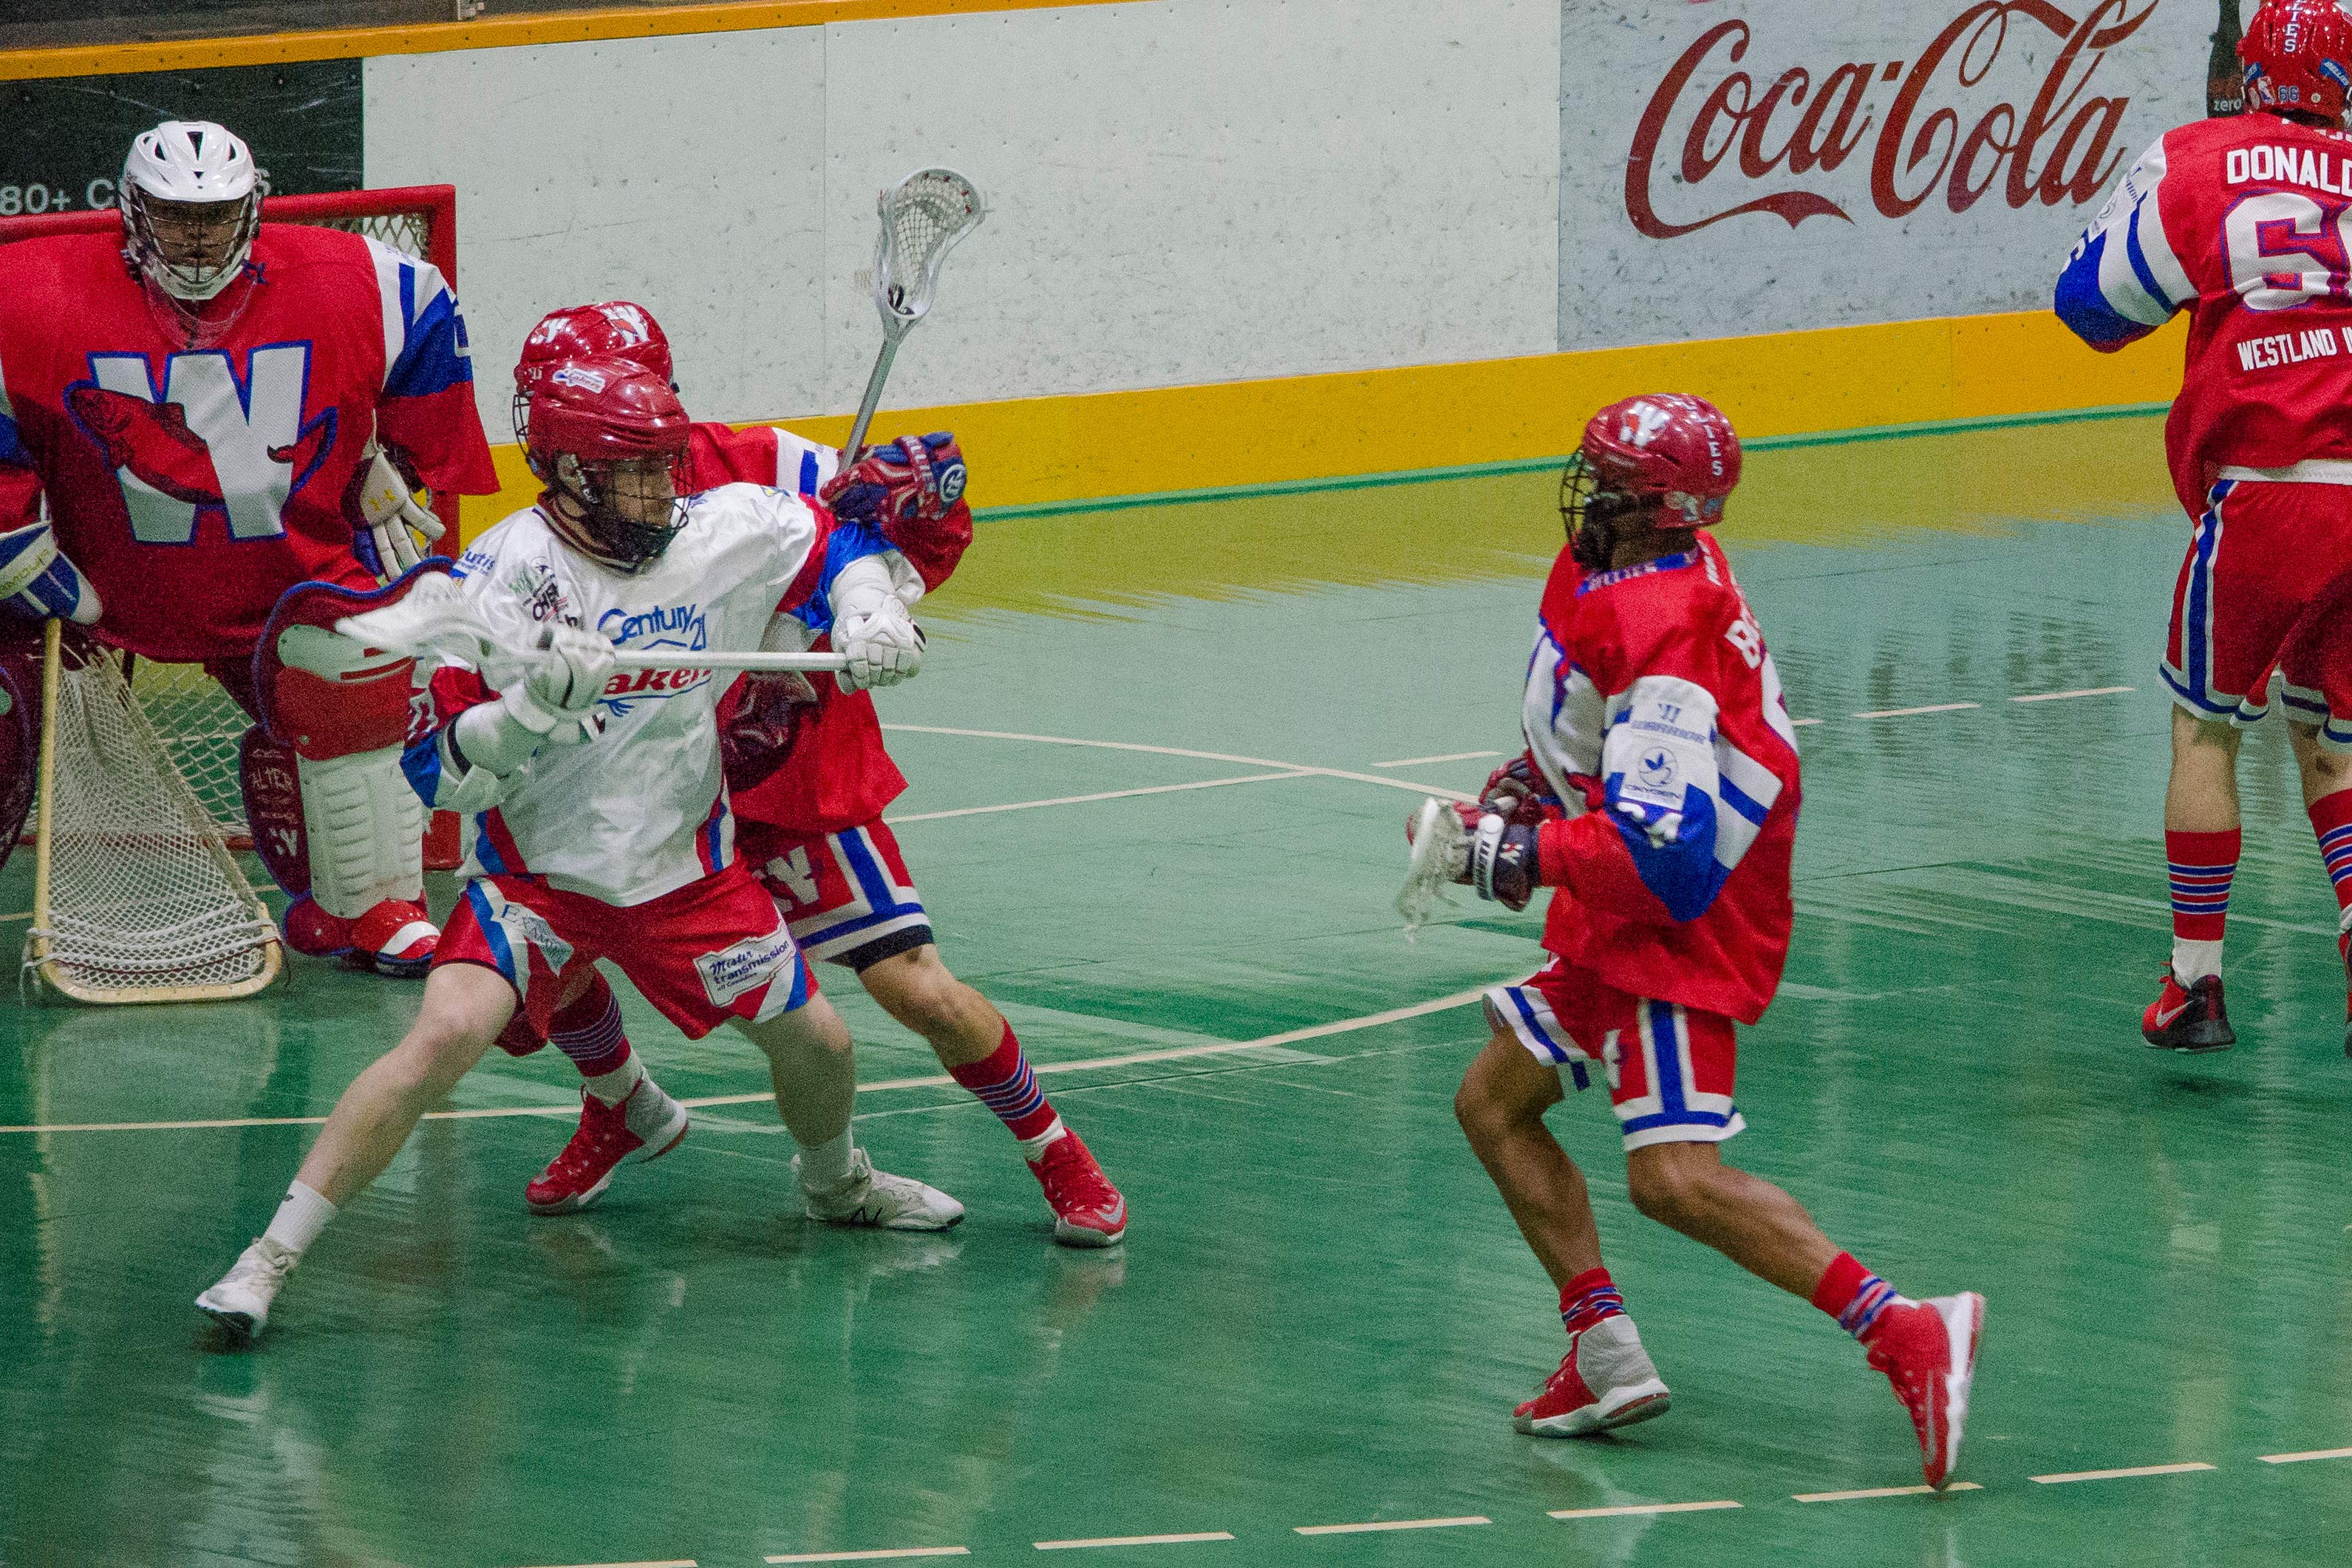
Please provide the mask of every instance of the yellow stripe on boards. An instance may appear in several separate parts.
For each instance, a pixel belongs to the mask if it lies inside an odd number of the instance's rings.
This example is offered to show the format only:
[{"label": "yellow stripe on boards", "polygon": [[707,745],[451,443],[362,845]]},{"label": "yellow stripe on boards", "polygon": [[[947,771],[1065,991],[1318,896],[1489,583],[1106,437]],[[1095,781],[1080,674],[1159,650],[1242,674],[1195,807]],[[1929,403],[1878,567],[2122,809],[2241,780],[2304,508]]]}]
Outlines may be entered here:
[{"label": "yellow stripe on boards", "polygon": [[[972,463],[971,500],[979,509],[1017,508],[1548,458],[1571,451],[1593,410],[1639,392],[1691,391],[1722,405],[1746,439],[2046,414],[2168,401],[2179,388],[2182,325],[2177,323],[2116,356],[2093,353],[2047,311],[1952,318],[1363,372],[888,410],[877,416],[876,438],[910,431],[955,430]],[[499,450],[500,496],[467,500],[461,531],[467,539],[535,494],[517,452]],[[2163,504],[2164,474],[2137,453],[2117,478],[2131,498]],[[845,437],[848,415],[775,419],[814,440]],[[2030,477],[1992,472],[1968,479],[1990,499]],[[1801,499],[1816,515],[1853,502],[1816,493]],[[480,373],[503,382],[507,366],[485,359]],[[2021,496],[2020,515],[2039,515],[2039,503]]]},{"label": "yellow stripe on boards", "polygon": [[825,23],[1129,3],[1134,0],[771,0],[765,4],[730,4],[541,13],[530,16],[482,17],[474,21],[346,28],[0,52],[0,81],[273,64],[626,38],[705,34],[820,26]]}]

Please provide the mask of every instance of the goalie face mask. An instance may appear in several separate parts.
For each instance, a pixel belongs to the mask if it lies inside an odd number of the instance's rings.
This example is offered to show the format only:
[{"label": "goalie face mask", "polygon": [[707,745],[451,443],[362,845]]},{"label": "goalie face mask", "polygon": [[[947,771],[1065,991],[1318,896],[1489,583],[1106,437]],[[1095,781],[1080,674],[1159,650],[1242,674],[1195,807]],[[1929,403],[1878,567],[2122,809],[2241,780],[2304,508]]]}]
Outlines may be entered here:
[{"label": "goalie face mask", "polygon": [[259,221],[262,176],[244,142],[212,122],[169,121],[136,138],[127,156],[118,188],[118,202],[124,219],[127,257],[147,282],[172,300],[193,305],[212,300],[235,281],[244,269]]}]

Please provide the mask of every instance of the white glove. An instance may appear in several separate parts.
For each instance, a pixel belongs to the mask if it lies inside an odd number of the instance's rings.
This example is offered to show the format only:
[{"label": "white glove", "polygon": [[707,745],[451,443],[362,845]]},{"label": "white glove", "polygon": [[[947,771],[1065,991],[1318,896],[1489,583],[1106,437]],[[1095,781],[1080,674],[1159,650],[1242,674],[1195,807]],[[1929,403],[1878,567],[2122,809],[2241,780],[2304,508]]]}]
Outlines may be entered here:
[{"label": "white glove", "polygon": [[858,690],[896,684],[918,673],[925,642],[904,605],[895,597],[884,597],[871,612],[849,616],[837,624],[835,636],[835,648],[845,656],[849,667],[836,677],[848,690]]},{"label": "white glove", "polygon": [[433,512],[418,503],[402,473],[383,450],[378,447],[360,471],[345,499],[349,520],[354,531],[355,552],[382,585],[389,584],[417,564],[431,546],[444,536],[446,529]]},{"label": "white glove", "polygon": [[560,623],[542,627],[538,645],[522,681],[502,692],[500,700],[520,724],[539,736],[556,737],[562,727],[561,743],[573,743],[592,737],[584,724],[593,720],[614,667],[612,645],[600,636]]},{"label": "white glove", "polygon": [[46,516],[39,521],[0,531],[0,605],[27,618],[59,618],[93,626],[100,618],[102,605],[94,586],[58,548]]}]

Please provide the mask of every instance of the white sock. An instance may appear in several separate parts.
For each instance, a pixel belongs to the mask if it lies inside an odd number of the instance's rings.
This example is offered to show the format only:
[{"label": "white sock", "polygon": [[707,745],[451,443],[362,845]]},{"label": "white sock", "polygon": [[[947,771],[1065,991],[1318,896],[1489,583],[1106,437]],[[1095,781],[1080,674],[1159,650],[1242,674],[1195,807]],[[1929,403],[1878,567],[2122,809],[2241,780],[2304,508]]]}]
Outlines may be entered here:
[{"label": "white sock", "polygon": [[338,1212],[336,1206],[317,1192],[297,1180],[291,1185],[262,1237],[296,1256],[303,1253]]},{"label": "white sock", "polygon": [[640,1059],[634,1052],[621,1067],[602,1074],[587,1078],[583,1081],[585,1089],[608,1107],[616,1106],[627,1099],[646,1074]]},{"label": "white sock", "polygon": [[1047,1149],[1051,1144],[1067,1133],[1068,1130],[1057,1115],[1045,1131],[1033,1138],[1017,1141],[1024,1158],[1033,1164],[1043,1159]]},{"label": "white sock", "polygon": [[800,1145],[799,1182],[805,1191],[822,1193],[839,1186],[849,1174],[855,1148],[853,1130],[846,1125],[839,1134],[821,1145]]},{"label": "white sock", "polygon": [[2175,976],[2184,987],[2191,986],[2200,978],[2221,975],[2223,942],[2189,940],[2176,937],[2174,941],[2172,964]]}]

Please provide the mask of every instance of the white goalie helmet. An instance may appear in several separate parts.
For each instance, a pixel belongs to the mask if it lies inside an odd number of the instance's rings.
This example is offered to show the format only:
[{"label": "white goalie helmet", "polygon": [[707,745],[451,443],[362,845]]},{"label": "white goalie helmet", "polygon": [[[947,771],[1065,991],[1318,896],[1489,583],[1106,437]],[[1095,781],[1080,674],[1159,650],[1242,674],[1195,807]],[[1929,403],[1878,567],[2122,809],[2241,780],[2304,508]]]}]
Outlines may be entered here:
[{"label": "white goalie helmet", "polygon": [[[118,190],[131,260],[148,280],[175,300],[198,303],[215,298],[232,283],[245,267],[259,221],[263,175],[245,142],[215,122],[169,121],[136,137],[128,153]],[[221,216],[234,224],[226,235],[195,245],[182,240],[167,245],[157,230],[157,203],[171,210],[194,205],[234,204],[234,210]]]}]

